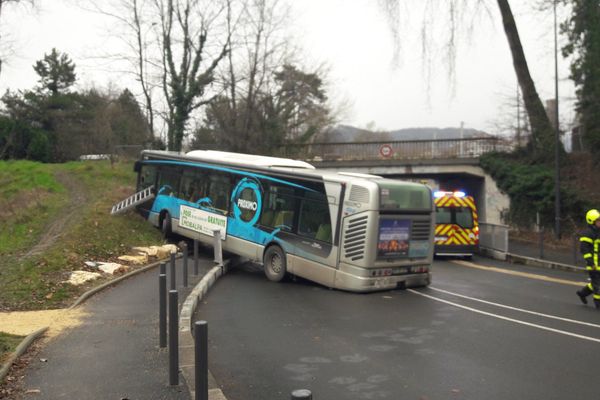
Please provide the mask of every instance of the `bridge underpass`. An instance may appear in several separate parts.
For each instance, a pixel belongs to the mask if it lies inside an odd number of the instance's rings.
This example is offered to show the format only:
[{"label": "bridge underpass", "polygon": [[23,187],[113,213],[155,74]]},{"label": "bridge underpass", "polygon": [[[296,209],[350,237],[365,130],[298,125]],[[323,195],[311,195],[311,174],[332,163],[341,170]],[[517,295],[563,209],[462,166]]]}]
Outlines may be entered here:
[{"label": "bridge underpass", "polygon": [[425,180],[433,189],[452,190],[461,189],[475,198],[480,220],[492,224],[502,224],[504,215],[510,206],[509,197],[499,191],[494,181],[479,165],[479,156],[491,151],[511,151],[512,144],[501,139],[493,137],[479,137],[464,139],[415,140],[376,142],[320,143],[297,144],[284,146],[279,151],[279,156],[305,160],[319,168],[337,171],[344,171],[373,174],[386,177],[417,181]]},{"label": "bridge underpass", "polygon": [[378,175],[385,177],[424,183],[436,190],[461,190],[474,197],[477,205],[480,221],[495,224],[502,224],[504,216],[510,206],[510,201],[507,195],[499,191],[494,180],[479,166],[479,160],[475,158],[469,159],[403,160],[362,160],[310,161],[315,167],[335,171],[345,171]]}]

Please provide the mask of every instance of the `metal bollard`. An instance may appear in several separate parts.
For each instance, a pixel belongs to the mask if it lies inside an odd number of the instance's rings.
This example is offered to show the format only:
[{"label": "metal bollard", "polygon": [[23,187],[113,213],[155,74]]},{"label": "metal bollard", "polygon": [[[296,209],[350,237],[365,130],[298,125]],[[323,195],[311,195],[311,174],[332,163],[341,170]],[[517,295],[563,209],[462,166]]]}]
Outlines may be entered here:
[{"label": "metal bollard", "polygon": [[539,255],[540,259],[544,259],[544,242],[543,244],[544,238],[544,230],[542,229],[540,229],[539,234]]},{"label": "metal bollard", "polygon": [[[161,273],[159,276],[159,347],[164,349],[167,345],[167,277],[165,273]],[[161,264],[161,271],[163,267],[167,267],[163,264]]]},{"label": "metal bollard", "polygon": [[310,390],[303,389],[299,389],[292,392],[291,397],[292,400],[312,400],[312,394]]},{"label": "metal bollard", "polygon": [[197,240],[194,240],[193,244],[194,258],[194,275],[198,275],[199,271],[198,269],[199,257],[199,245]]},{"label": "metal bollard", "polygon": [[184,243],[182,246],[183,258],[183,287],[187,288],[188,286],[188,249],[187,244]]},{"label": "metal bollard", "polygon": [[194,325],[195,358],[195,400],[208,400],[208,329],[206,321],[196,321]]},{"label": "metal bollard", "polygon": [[164,262],[160,262],[159,267],[159,274],[165,274],[166,276],[166,263]]},{"label": "metal bollard", "polygon": [[179,360],[178,337],[178,292],[172,289],[169,293],[169,384],[172,386],[179,385]]},{"label": "metal bollard", "polygon": [[176,255],[173,251],[170,254],[170,289],[172,290],[176,290],[176,272],[175,265],[176,261],[175,260]]},{"label": "metal bollard", "polygon": [[219,264],[223,264],[222,250],[221,235],[220,230],[215,230],[213,231],[214,235],[214,262]]}]

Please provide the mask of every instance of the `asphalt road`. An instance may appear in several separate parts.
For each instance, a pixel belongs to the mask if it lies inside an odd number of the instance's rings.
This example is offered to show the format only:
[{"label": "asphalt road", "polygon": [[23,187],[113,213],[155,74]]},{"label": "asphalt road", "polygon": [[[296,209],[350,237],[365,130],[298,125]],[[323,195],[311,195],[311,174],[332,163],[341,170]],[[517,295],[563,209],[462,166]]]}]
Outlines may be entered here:
[{"label": "asphalt road", "polygon": [[600,390],[597,368],[600,351],[600,311],[581,305],[574,292],[586,276],[575,273],[511,265],[476,257],[472,263],[456,263],[449,260],[435,260],[432,286],[424,289],[355,294],[330,289],[302,280],[277,284],[267,281],[261,271],[251,265],[235,269],[219,280],[197,312],[196,318],[209,322],[209,367],[229,400],[266,399],[287,399],[293,389],[311,389],[314,399],[412,399],[423,400],[446,399],[574,399],[597,398]]}]

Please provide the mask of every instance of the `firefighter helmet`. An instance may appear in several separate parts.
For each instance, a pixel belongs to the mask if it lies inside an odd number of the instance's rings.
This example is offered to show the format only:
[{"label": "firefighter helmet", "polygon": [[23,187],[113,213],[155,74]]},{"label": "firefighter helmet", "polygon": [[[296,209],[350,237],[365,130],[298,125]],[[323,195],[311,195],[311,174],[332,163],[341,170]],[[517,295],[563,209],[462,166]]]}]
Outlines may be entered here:
[{"label": "firefighter helmet", "polygon": [[589,225],[594,224],[596,220],[598,220],[600,217],[600,212],[596,209],[591,209],[593,210],[589,210],[586,214],[586,220]]}]

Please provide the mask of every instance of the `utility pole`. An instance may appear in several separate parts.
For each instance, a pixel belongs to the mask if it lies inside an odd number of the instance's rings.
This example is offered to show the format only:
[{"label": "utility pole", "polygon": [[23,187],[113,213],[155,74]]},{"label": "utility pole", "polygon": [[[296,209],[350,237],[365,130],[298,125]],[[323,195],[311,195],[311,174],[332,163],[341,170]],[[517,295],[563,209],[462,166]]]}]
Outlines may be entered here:
[{"label": "utility pole", "polygon": [[555,116],[556,120],[555,127],[555,235],[556,239],[560,239],[561,235],[560,228],[560,150],[560,142],[559,119],[559,108],[558,85],[558,57],[557,28],[557,15],[556,10],[557,0],[553,0],[554,22],[554,35],[555,81]]}]

